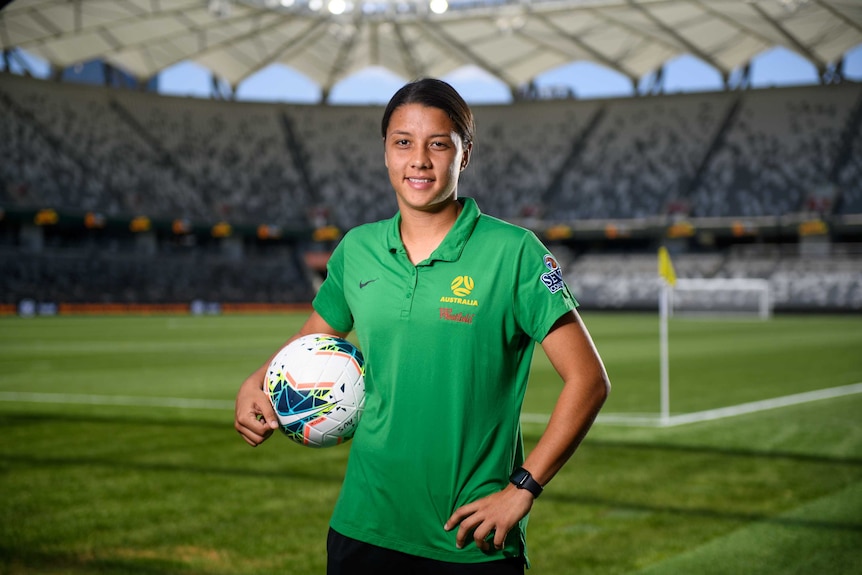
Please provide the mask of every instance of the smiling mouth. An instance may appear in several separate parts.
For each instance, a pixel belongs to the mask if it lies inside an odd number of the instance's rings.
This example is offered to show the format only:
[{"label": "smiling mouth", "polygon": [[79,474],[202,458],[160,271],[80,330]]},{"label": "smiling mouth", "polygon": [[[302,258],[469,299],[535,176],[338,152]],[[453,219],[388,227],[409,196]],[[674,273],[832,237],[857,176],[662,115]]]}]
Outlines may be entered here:
[{"label": "smiling mouth", "polygon": [[407,180],[413,183],[425,184],[433,182],[433,180],[428,178],[422,178],[408,177]]}]

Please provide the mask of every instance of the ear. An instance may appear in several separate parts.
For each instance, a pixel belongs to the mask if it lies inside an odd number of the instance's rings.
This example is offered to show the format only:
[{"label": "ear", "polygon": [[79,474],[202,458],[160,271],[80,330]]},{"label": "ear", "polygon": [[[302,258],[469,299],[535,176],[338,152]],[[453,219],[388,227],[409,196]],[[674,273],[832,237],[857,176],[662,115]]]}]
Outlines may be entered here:
[{"label": "ear", "polygon": [[461,161],[460,170],[462,171],[468,166],[471,155],[472,149],[472,142],[465,146],[463,152]]}]

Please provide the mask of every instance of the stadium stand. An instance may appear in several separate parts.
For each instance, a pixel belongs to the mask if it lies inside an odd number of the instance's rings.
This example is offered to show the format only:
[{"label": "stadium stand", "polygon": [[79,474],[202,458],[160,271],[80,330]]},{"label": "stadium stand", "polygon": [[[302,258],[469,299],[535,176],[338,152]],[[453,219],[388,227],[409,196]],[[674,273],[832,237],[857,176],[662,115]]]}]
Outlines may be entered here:
[{"label": "stadium stand", "polygon": [[[806,257],[785,246],[740,246],[725,254],[678,254],[673,259],[678,278],[731,278],[764,279],[769,282],[773,309],[780,311],[862,311],[862,252],[837,253],[827,257]],[[588,308],[607,309],[655,309],[661,282],[656,275],[656,257],[651,254],[617,255],[606,254],[593,254],[580,257],[567,267],[566,279],[582,305]]]},{"label": "stadium stand", "polygon": [[[697,216],[776,216],[803,211],[809,194],[830,182],[830,173],[839,154],[843,128],[848,125],[860,93],[858,85],[844,85],[829,88],[807,87],[782,90],[778,93],[768,90],[746,92],[727,130],[724,141],[713,157],[697,189],[692,190],[689,203]],[[847,180],[847,194],[855,196],[862,182]]]},{"label": "stadium stand", "polygon": [[520,217],[526,212],[541,212],[547,207],[545,197],[557,174],[566,170],[573,147],[600,109],[600,105],[592,102],[552,101],[539,104],[522,102],[509,106],[495,106],[475,107],[477,139],[471,164],[462,177],[463,194],[476,197],[485,212],[506,219]]},{"label": "stadium stand", "polygon": [[245,257],[240,260],[201,254],[151,257],[127,253],[111,253],[101,249],[82,253],[77,250],[51,250],[44,253],[22,253],[16,250],[0,249],[0,265],[4,270],[2,281],[3,304],[17,304],[22,298],[65,303],[138,303],[191,302],[197,300],[226,303],[308,302],[314,294],[295,257]]},{"label": "stadium stand", "polygon": [[692,179],[718,128],[722,116],[732,101],[727,94],[712,95],[687,95],[623,100],[606,104],[607,111],[581,154],[567,166],[558,190],[550,195],[561,208],[561,216],[572,219],[642,218],[662,214],[672,202],[686,199],[688,181]]},{"label": "stadium stand", "polygon": [[309,183],[315,190],[312,196],[313,204],[325,208],[330,216],[328,222],[347,229],[365,222],[388,217],[398,211],[388,183],[388,176],[383,161],[383,145],[380,131],[381,107],[314,107],[285,107],[283,121],[291,126],[291,144],[307,166]]},{"label": "stadium stand", "polygon": [[835,183],[838,189],[835,211],[842,214],[857,214],[862,213],[862,95],[858,95],[854,111],[845,128],[842,152],[843,161],[837,163],[833,171]]},{"label": "stadium stand", "polygon": [[[105,211],[252,221],[296,219],[298,210],[322,203],[334,210],[335,223],[345,228],[393,213],[381,160],[378,107],[293,106],[196,100],[33,80],[5,74],[0,94],[4,110],[4,152],[14,160],[4,164],[3,179],[14,191],[5,190],[3,201]],[[666,96],[597,101],[520,102],[514,105],[477,107],[478,142],[471,171],[465,174],[464,193],[478,197],[489,213],[508,218],[520,216],[525,206],[552,206],[559,218],[578,219],[647,217],[661,214],[677,201],[691,206],[692,215],[724,217],[778,215],[804,210],[806,197],[838,174],[844,213],[853,213],[861,196],[859,119],[848,147],[856,152],[841,155],[843,130],[859,112],[862,96],[859,84]],[[698,171],[708,153],[711,160],[698,178]],[[345,198],[358,203],[357,209],[346,208]]]},{"label": "stadium stand", "polygon": [[[332,224],[342,231],[367,221],[388,217],[396,210],[383,163],[379,107],[256,104],[164,97],[145,93],[53,82],[0,74],[0,182],[2,303],[28,298],[68,301],[166,302],[199,299],[228,302],[309,301],[313,290],[301,253],[331,247],[303,236],[265,246],[253,232],[259,224],[309,230]],[[803,219],[862,216],[862,85],[847,82],[838,85],[581,101],[573,100],[518,102],[509,106],[476,106],[477,139],[474,157],[462,180],[462,195],[475,196],[486,213],[528,225],[542,233],[552,224],[574,225],[592,222],[649,222],[653,232],[615,245],[608,233],[582,241],[564,234],[554,246],[583,305],[611,309],[656,306],[655,250],[669,224],[708,217],[745,228],[752,219],[771,217],[782,230],[775,238],[741,238],[684,249],[699,237],[677,240],[675,262],[682,278],[762,278],[771,281],[777,309],[862,310],[862,250],[837,244],[812,255],[799,248],[804,239],[794,226]],[[146,235],[84,228],[38,229],[22,215],[47,208],[78,220],[86,211],[121,220],[141,215],[163,222]],[[231,240],[171,235],[170,222],[180,219],[207,231],[219,221],[248,230]]]}]

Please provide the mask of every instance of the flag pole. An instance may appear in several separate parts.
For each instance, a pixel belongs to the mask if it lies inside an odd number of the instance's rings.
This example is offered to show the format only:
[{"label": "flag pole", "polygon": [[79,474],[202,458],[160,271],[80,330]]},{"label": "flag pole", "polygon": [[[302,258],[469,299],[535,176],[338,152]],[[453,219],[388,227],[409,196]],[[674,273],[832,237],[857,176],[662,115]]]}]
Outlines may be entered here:
[{"label": "flag pole", "polygon": [[670,313],[670,303],[671,291],[676,282],[676,274],[666,246],[661,246],[658,253],[658,270],[660,287],[659,292],[660,348],[660,425],[668,425],[670,420],[669,358],[668,321]]},{"label": "flag pole", "polygon": [[659,294],[660,335],[660,420],[662,425],[668,425],[670,418],[669,362],[668,322],[669,310],[669,301],[670,285],[662,278]]}]

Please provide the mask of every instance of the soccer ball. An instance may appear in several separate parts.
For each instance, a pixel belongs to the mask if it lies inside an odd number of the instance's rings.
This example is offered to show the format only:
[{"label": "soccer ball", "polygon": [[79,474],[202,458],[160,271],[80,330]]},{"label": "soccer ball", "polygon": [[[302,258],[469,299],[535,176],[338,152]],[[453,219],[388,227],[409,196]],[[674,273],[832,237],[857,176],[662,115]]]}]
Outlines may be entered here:
[{"label": "soccer ball", "polygon": [[359,349],[347,340],[327,334],[311,334],[299,338],[282,348],[271,361],[265,380],[265,390],[275,410],[281,431],[293,441],[311,447],[328,447],[340,444],[352,438],[364,408],[365,391],[364,378],[364,359]]}]

